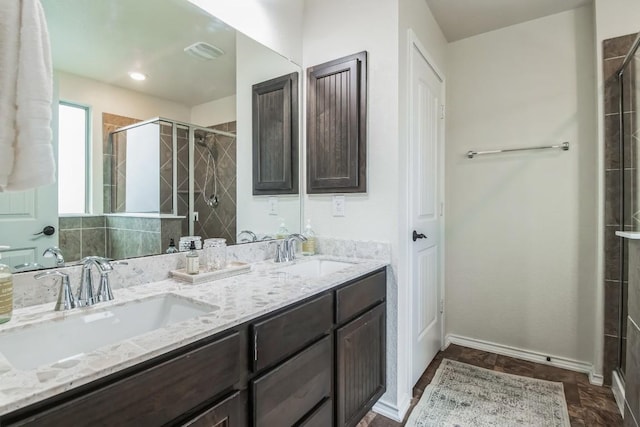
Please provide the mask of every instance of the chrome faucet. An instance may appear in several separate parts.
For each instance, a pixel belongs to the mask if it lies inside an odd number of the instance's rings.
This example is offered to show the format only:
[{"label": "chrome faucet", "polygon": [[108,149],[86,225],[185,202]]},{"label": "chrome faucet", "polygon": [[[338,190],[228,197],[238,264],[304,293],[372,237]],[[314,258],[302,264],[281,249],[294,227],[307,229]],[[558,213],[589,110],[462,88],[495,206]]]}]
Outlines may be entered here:
[{"label": "chrome faucet", "polygon": [[53,246],[46,249],[43,253],[43,257],[48,258],[55,257],[56,263],[56,267],[64,267],[65,265],[65,261],[62,252],[57,246]]},{"label": "chrome faucet", "polygon": [[57,302],[54,309],[56,311],[61,311],[73,309],[77,306],[73,294],[70,284],[69,278],[68,274],[58,271],[45,271],[47,272],[40,273],[34,276],[35,279],[41,279],[48,276],[60,276],[62,279]]},{"label": "chrome faucet", "polygon": [[81,260],[82,266],[82,271],[81,280],[77,296],[77,306],[79,307],[90,306],[98,302],[98,299],[94,297],[94,290],[92,280],[92,267],[94,264],[103,275],[113,270],[113,267],[108,259],[94,256],[90,256]]},{"label": "chrome faucet", "polygon": [[99,302],[110,301],[114,299],[110,282],[109,277],[109,273],[113,270],[113,266],[118,265],[128,265],[128,263],[123,261],[116,261],[110,262],[107,260],[111,266],[111,269],[105,270],[100,269],[100,282],[98,290],[98,298],[97,296]]},{"label": "chrome faucet", "polygon": [[304,236],[300,234],[295,233],[290,235],[282,241],[271,241],[268,245],[276,244],[276,250],[274,258],[274,262],[278,263],[283,262],[287,262],[295,260],[295,256],[296,250],[295,241],[297,240],[302,242],[308,240]]},{"label": "chrome faucet", "polygon": [[[238,233],[238,240],[241,242],[255,242],[257,241],[257,237],[255,233],[249,230],[243,230]],[[250,238],[250,240],[246,239],[247,238],[243,239],[239,238],[244,234],[247,234]]]},{"label": "chrome faucet", "polygon": [[286,251],[288,255],[288,260],[291,261],[295,260],[296,248],[295,241],[297,240],[303,242],[307,240],[305,236],[295,233],[288,236],[285,241],[286,247]]}]

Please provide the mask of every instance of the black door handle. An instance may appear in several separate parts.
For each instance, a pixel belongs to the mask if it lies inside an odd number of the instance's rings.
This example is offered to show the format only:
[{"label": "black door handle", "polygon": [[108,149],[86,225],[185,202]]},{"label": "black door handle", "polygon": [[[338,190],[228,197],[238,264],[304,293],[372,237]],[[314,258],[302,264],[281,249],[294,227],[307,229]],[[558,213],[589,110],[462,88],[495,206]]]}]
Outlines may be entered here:
[{"label": "black door handle", "polygon": [[50,236],[54,234],[55,232],[55,227],[51,226],[45,226],[42,231],[39,232],[34,234],[34,236],[42,235],[43,234],[47,236]]},{"label": "black door handle", "polygon": [[427,237],[427,236],[414,230],[412,236],[412,238],[414,242],[419,239],[426,239]]}]

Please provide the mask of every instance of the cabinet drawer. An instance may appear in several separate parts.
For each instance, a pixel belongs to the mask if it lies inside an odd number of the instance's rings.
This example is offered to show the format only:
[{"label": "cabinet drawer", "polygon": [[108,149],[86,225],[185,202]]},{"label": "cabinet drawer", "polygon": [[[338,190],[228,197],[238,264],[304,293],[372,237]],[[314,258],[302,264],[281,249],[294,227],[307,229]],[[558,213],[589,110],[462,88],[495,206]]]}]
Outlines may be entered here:
[{"label": "cabinet drawer", "polygon": [[11,426],[48,426],[81,425],[142,426],[159,426],[177,418],[205,401],[230,388],[242,377],[244,364],[241,355],[246,354],[246,333],[236,332],[228,336],[207,344],[118,381],[74,399],[69,400],[53,408],[16,422],[7,424]]},{"label": "cabinet drawer", "polygon": [[333,426],[333,403],[331,399],[326,399],[324,403],[319,407],[312,412],[304,421],[300,423],[298,427],[329,427]]},{"label": "cabinet drawer", "polygon": [[318,342],[273,370],[252,382],[254,417],[256,427],[291,426],[300,420],[323,400],[331,396],[333,355],[331,337],[327,336]]},{"label": "cabinet drawer", "polygon": [[247,416],[246,393],[236,392],[222,401],[215,404],[196,417],[181,425],[183,427],[247,427]]},{"label": "cabinet drawer", "polygon": [[380,302],[384,300],[386,296],[386,271],[380,271],[357,281],[336,291],[336,322],[340,324]]},{"label": "cabinet drawer", "polygon": [[253,348],[253,368],[255,372],[272,365],[306,346],[328,332],[332,326],[333,297],[330,293],[262,321],[253,324],[252,328],[253,338],[252,342]]}]

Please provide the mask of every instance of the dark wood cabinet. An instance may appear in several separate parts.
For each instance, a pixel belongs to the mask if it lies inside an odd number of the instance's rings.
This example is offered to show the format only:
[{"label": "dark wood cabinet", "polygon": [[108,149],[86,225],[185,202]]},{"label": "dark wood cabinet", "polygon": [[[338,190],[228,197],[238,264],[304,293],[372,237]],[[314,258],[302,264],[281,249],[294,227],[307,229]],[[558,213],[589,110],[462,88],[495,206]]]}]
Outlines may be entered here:
[{"label": "dark wood cabinet", "polygon": [[123,426],[163,425],[179,417],[227,390],[231,390],[246,374],[246,358],[237,357],[246,353],[246,332],[235,332],[227,336],[205,344],[158,364],[146,365],[138,372],[119,379],[114,379],[110,384],[80,393],[76,396],[52,407],[15,421],[2,422],[2,425],[15,426],[111,425]]},{"label": "dark wood cabinet", "polygon": [[252,125],[253,133],[253,195],[298,194],[298,171],[299,167],[298,140],[298,73],[292,73],[257,84],[253,86],[253,99],[252,103],[253,113]]},{"label": "dark wood cabinet", "polygon": [[386,327],[385,304],[379,304],[374,308],[340,328],[336,330],[336,397],[337,405],[336,412],[337,426],[355,426],[385,391],[386,359]]},{"label": "dark wood cabinet", "polygon": [[367,101],[367,52],[360,53],[311,67],[307,71],[307,193],[343,193],[366,192],[366,123]]},{"label": "dark wood cabinet", "polygon": [[301,304],[294,308],[288,310],[262,321],[252,324],[251,331],[253,338],[252,342],[253,348],[253,371],[257,372],[285,358],[326,334],[330,333],[333,325],[333,295],[326,294],[320,297]]},{"label": "dark wood cabinet", "polygon": [[310,427],[353,426],[363,417],[385,390],[386,310],[386,272],[379,270],[219,334],[199,341],[31,406],[0,417],[0,427],[17,426],[110,426],[257,427],[289,426]]},{"label": "dark wood cabinet", "polygon": [[333,348],[331,336],[327,336],[308,348],[252,382],[252,390],[255,427],[292,426],[301,420],[320,403],[332,395],[332,376]]},{"label": "dark wood cabinet", "polygon": [[248,426],[247,413],[247,404],[246,393],[237,391],[223,400],[216,403],[195,417],[186,422],[178,424],[182,427],[244,427]]}]

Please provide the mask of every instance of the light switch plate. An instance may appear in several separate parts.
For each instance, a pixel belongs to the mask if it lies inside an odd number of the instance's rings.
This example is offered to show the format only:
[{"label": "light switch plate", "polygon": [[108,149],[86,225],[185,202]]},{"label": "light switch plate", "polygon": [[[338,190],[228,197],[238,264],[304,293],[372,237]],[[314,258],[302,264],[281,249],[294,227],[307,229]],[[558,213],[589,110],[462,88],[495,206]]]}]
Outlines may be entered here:
[{"label": "light switch plate", "polygon": [[345,215],[345,196],[333,196],[332,204],[332,208],[333,216],[336,217],[344,217]]},{"label": "light switch plate", "polygon": [[278,198],[276,197],[268,197],[268,211],[269,215],[278,215]]}]

